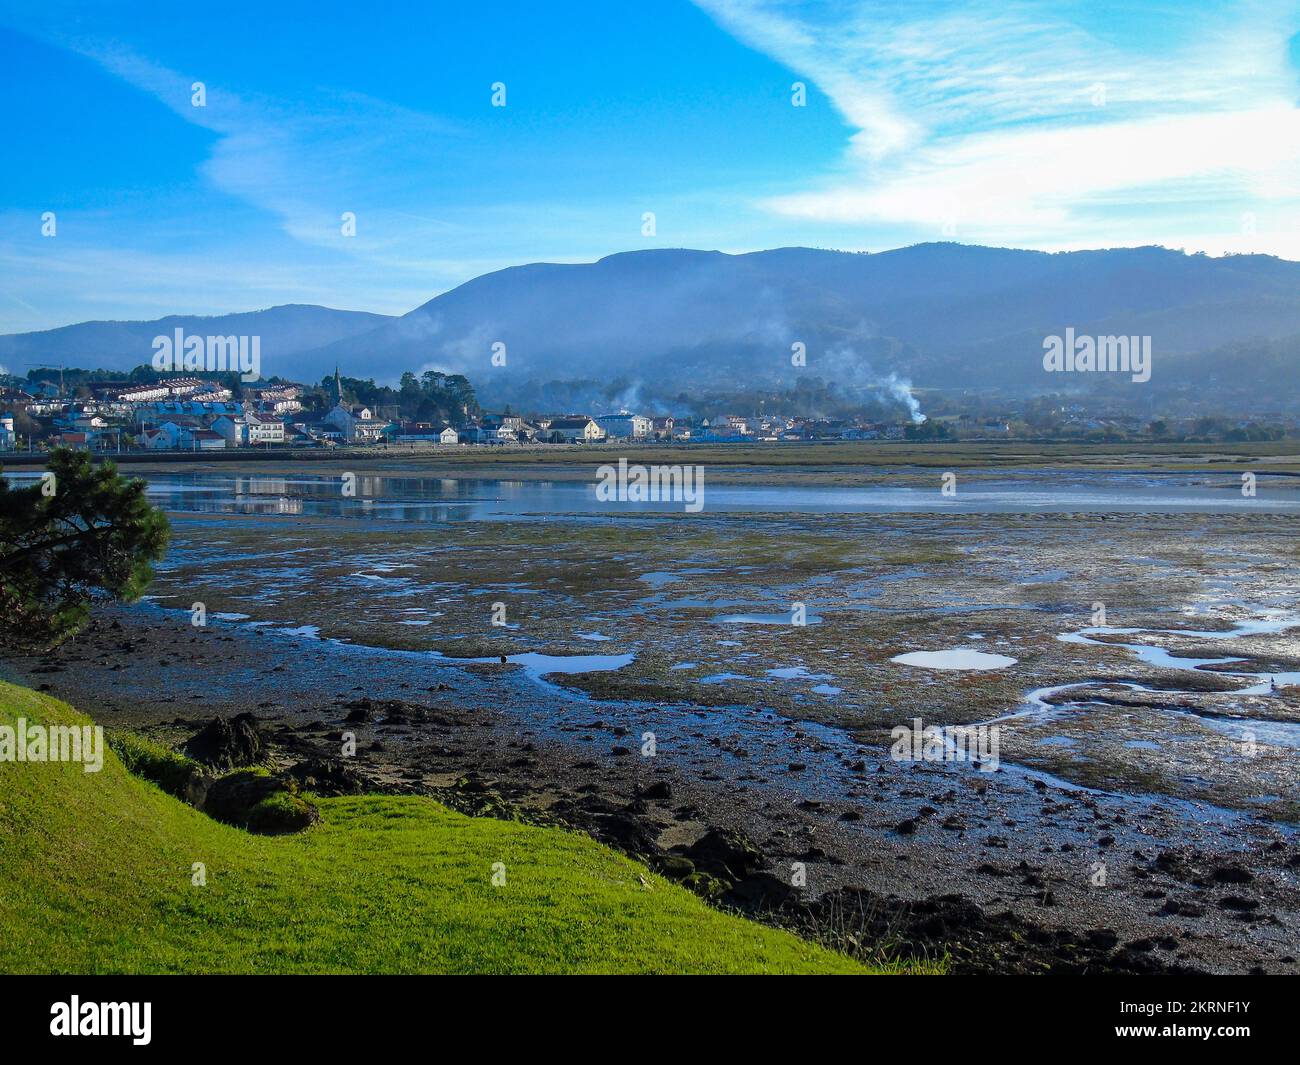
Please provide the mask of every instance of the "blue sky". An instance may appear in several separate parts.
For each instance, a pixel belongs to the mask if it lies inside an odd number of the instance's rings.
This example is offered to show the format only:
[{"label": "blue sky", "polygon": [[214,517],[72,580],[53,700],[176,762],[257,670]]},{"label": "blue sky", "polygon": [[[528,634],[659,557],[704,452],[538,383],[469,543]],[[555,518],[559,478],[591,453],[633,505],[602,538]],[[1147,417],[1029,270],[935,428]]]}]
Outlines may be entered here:
[{"label": "blue sky", "polygon": [[[0,13],[0,106],[8,145],[0,183],[0,333],[42,328],[93,318],[149,318],[168,313],[219,313],[297,301],[399,314],[480,273],[525,261],[584,261],[629,248],[679,246],[739,251],[790,244],[874,250],[938,239],[1050,249],[1158,243],[1212,253],[1259,251],[1300,259],[1300,2],[1177,3],[734,0],[575,3],[305,3],[188,5],[7,0]],[[793,82],[807,85],[807,106],[791,106]],[[57,236],[41,236],[41,215],[55,212]],[[491,107],[493,82],[506,84],[506,107]],[[191,105],[193,82],[205,83],[206,107]],[[343,212],[356,214],[356,236],[341,234]],[[643,213],[655,213],[656,234],[642,235]]]}]

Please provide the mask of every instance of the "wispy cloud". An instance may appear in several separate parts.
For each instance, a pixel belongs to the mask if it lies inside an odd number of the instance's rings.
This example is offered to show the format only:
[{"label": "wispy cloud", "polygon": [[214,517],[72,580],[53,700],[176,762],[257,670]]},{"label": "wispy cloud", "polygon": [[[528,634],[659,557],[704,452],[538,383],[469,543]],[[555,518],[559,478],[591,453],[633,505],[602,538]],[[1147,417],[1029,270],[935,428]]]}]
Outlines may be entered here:
[{"label": "wispy cloud", "polygon": [[816,177],[802,190],[765,199],[761,205],[778,215],[825,223],[888,226],[991,242],[1047,247],[1153,242],[1213,251],[1262,249],[1293,254],[1300,252],[1293,211],[1300,205],[1300,114],[1288,46],[1300,23],[1295,2],[1240,2],[1146,7],[1116,3],[1015,2],[999,9],[958,0],[912,2],[782,3],[775,0],[697,0],[721,26],[816,84],[852,129],[839,170]]},{"label": "wispy cloud", "polygon": [[[285,233],[299,241],[365,257],[380,257],[395,243],[413,241],[426,223],[389,209],[390,199],[403,191],[395,175],[426,172],[446,161],[446,144],[465,134],[456,124],[359,93],[317,88],[291,105],[274,99],[233,93],[218,84],[205,82],[205,106],[194,106],[191,87],[202,79],[197,72],[183,73],[161,65],[123,46],[81,41],[73,47],[118,77],[153,96],[183,119],[217,135],[203,172],[217,189],[278,216]],[[341,217],[346,210],[367,216],[358,223],[355,236],[343,238]]]}]

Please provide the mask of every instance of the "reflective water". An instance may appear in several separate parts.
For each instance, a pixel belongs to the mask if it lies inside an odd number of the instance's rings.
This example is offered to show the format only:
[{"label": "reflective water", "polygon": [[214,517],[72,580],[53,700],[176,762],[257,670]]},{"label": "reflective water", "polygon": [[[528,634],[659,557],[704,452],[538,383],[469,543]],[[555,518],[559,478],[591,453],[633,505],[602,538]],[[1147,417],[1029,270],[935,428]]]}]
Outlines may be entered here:
[{"label": "reflective water", "polygon": [[[1160,475],[1084,471],[1022,470],[983,479],[959,473],[955,495],[940,492],[940,471],[933,472],[933,485],[906,484],[884,483],[862,487],[705,484],[703,512],[921,513],[1080,512],[1271,512],[1300,510],[1300,479],[1259,475],[1256,496],[1245,498],[1232,474]],[[149,493],[157,504],[175,512],[310,515],[430,522],[536,517],[558,514],[684,513],[683,504],[670,502],[604,502],[596,498],[596,476],[589,481],[548,481],[358,475],[353,486],[341,476],[313,475],[293,476],[182,471],[145,474]],[[32,470],[5,474],[14,481],[29,481],[40,475]],[[658,574],[646,574],[653,587]]]}]

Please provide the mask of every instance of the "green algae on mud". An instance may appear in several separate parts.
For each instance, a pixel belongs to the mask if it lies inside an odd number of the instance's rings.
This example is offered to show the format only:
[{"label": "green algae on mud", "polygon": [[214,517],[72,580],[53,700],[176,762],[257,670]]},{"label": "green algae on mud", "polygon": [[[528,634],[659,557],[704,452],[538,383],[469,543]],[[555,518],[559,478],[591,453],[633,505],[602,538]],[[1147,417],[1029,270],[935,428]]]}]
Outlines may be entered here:
[{"label": "green algae on mud", "polygon": [[[176,517],[174,554],[153,589],[164,607],[204,602],[210,614],[230,613],[270,627],[316,626],[321,636],[372,646],[491,660],[528,651],[557,655],[633,653],[635,661],[621,669],[550,678],[597,698],[721,707],[739,704],[843,728],[862,741],[884,743],[891,727],[917,717],[940,726],[992,720],[1020,709],[1027,691],[1050,684],[1128,681],[1201,693],[1230,693],[1240,682],[1210,671],[1169,673],[1138,661],[1122,648],[1061,643],[1059,635],[1090,625],[1100,604],[1112,626],[1205,629],[1258,611],[1296,606],[1289,574],[1299,520],[1277,515],[1039,515],[672,514],[416,526],[315,519]],[[1163,712],[1158,691],[1140,698],[1147,711],[1121,718],[1101,707],[1052,720],[1014,719],[1005,724],[1003,756],[1082,783],[1197,797],[1293,817],[1291,752],[1271,750],[1250,765],[1222,757],[1223,735]],[[959,646],[1008,655],[1016,664],[993,672],[943,673],[893,664],[897,654]],[[1274,669],[1300,668],[1300,645],[1280,634],[1234,641],[1231,654],[1254,655]],[[1300,703],[1300,690],[1290,689],[1252,709],[1288,721]],[[741,615],[789,615],[801,603],[815,624],[747,624],[726,620]],[[1178,654],[1222,653],[1199,640],[1182,642]],[[482,672],[514,668],[493,663],[467,667]],[[495,604],[503,605],[505,625],[493,625]]]}]

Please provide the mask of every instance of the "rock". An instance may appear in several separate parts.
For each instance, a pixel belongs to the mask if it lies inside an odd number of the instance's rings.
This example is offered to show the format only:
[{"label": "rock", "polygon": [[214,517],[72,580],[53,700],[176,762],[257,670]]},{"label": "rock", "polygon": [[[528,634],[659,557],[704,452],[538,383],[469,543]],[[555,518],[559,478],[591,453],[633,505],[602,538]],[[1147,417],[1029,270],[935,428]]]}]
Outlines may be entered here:
[{"label": "rock", "polygon": [[340,759],[310,758],[295,764],[286,771],[301,789],[322,796],[357,795],[375,788],[374,782],[365,777],[350,765]]},{"label": "rock", "polygon": [[586,823],[588,830],[600,841],[634,856],[654,856],[658,851],[654,832],[636,815],[621,811],[597,817]]},{"label": "rock", "polygon": [[242,713],[230,719],[214,718],[184,744],[182,751],[191,759],[220,770],[235,769],[263,763],[267,757],[266,744],[252,714]]},{"label": "rock", "polygon": [[718,898],[726,893],[728,886],[726,882],[697,871],[684,879],[681,883],[690,890],[705,898]]},{"label": "rock", "polygon": [[696,872],[694,863],[688,858],[672,855],[666,855],[659,860],[659,869],[662,874],[670,879],[682,880]]},{"label": "rock", "polygon": [[1162,907],[1160,913],[1164,915],[1177,915],[1190,918],[1198,918],[1204,915],[1204,907],[1196,903],[1188,902],[1169,897]]},{"label": "rock", "polygon": [[799,891],[781,878],[769,872],[759,872],[745,878],[731,887],[726,896],[727,900],[749,910],[778,909],[799,899]]},{"label": "rock", "polygon": [[207,791],[202,810],[215,819],[260,834],[282,834],[300,831],[320,819],[318,811],[298,795],[293,781],[248,770],[242,770],[214,780]]},{"label": "rock", "polygon": [[758,870],[764,858],[756,846],[743,834],[735,830],[712,828],[686,850],[686,856],[693,861],[697,869],[716,877],[721,877],[733,882],[739,881]]},{"label": "rock", "polygon": [[659,781],[650,785],[638,793],[639,797],[646,800],[655,801],[667,801],[671,799],[672,795],[672,790],[670,784],[664,781]]},{"label": "rock", "polygon": [[187,804],[199,809],[203,809],[209,789],[216,778],[201,767],[196,765],[190,765],[178,783],[180,788],[172,793]]},{"label": "rock", "polygon": [[1255,878],[1253,873],[1239,865],[1218,866],[1213,870],[1212,877],[1215,882],[1222,884],[1240,884],[1252,882]]}]

